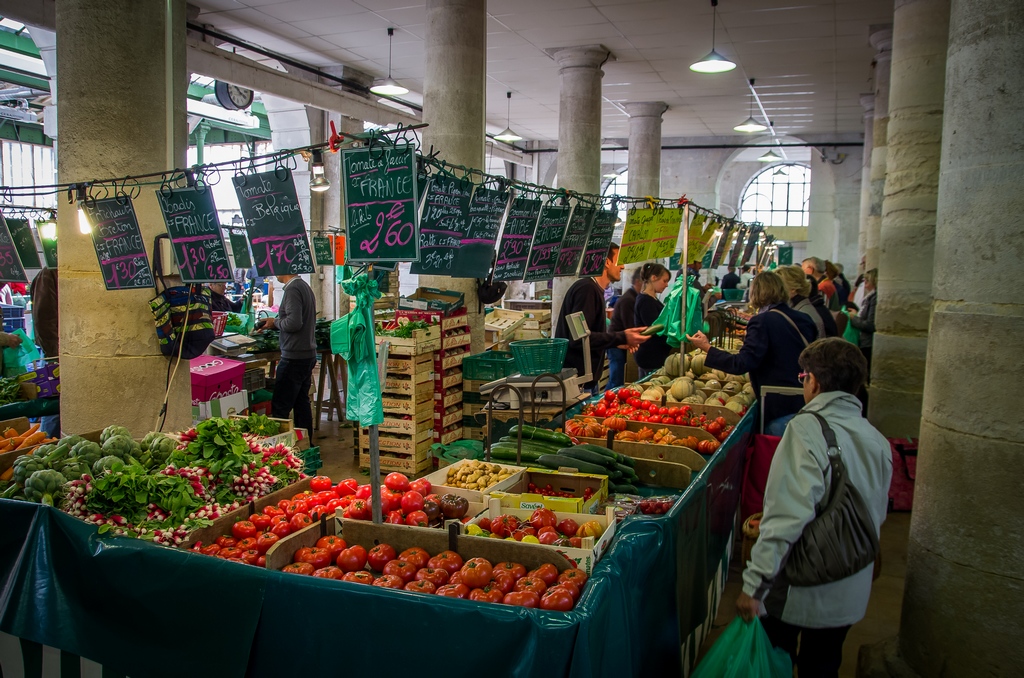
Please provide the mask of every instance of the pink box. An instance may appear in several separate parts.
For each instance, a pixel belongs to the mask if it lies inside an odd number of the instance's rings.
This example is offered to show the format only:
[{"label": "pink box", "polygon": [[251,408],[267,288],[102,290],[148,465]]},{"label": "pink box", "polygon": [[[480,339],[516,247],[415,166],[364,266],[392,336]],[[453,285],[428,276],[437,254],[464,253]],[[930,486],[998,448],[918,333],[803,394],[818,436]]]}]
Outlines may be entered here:
[{"label": "pink box", "polygon": [[221,398],[242,391],[245,368],[245,363],[220,356],[203,355],[191,360],[190,364],[192,400],[193,405]]}]

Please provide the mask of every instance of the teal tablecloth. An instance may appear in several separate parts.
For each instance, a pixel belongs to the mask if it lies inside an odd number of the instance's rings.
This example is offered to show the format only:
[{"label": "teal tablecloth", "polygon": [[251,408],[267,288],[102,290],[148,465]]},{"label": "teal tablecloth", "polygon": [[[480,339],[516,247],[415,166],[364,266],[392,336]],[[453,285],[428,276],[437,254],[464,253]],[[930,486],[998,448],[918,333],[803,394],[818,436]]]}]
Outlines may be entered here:
[{"label": "teal tablecloth", "polygon": [[55,397],[16,402],[8,405],[0,406],[0,421],[21,417],[34,418],[59,414],[60,410],[60,399]]}]

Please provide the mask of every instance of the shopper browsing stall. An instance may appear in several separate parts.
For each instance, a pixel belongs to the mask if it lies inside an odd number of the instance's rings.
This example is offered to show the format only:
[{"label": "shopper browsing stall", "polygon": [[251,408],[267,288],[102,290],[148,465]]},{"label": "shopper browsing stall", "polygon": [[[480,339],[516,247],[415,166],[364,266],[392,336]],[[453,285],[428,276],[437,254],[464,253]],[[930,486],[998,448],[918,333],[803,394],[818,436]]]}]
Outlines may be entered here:
[{"label": "shopper browsing stall", "polygon": [[[637,325],[648,326],[654,324],[664,307],[658,296],[668,287],[671,273],[662,265],[657,263],[647,263],[641,269],[641,274],[644,284],[643,290],[636,300],[634,315]],[[641,378],[664,366],[665,360],[672,351],[665,337],[655,335],[638,348],[635,356]]]},{"label": "shopper browsing stall", "polygon": [[591,333],[589,338],[593,379],[584,385],[584,389],[593,389],[596,385],[601,369],[603,352],[609,348],[618,347],[633,351],[649,338],[640,334],[646,327],[630,328],[613,332],[606,331],[607,325],[604,298],[604,291],[610,283],[620,280],[623,266],[618,263],[619,246],[614,243],[610,246],[602,275],[592,278],[582,278],[572,285],[566,293],[555,326],[555,337],[569,339],[569,345],[563,366],[574,368],[580,376],[586,372],[582,341],[572,341],[566,317],[581,311]]},{"label": "shopper browsing stall", "polygon": [[227,312],[240,313],[242,308],[242,300],[232,301],[226,296],[226,282],[215,282],[206,284],[211,294],[211,310],[217,312]]}]

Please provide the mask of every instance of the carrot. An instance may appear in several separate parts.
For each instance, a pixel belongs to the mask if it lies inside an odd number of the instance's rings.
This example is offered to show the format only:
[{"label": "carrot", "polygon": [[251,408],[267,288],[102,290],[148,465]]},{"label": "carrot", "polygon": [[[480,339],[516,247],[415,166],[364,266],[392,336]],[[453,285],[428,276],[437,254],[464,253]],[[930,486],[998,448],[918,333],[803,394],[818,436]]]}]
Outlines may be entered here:
[{"label": "carrot", "polygon": [[13,476],[13,466],[4,471],[0,476],[0,480],[5,481],[11,480]]},{"label": "carrot", "polygon": [[4,439],[0,444],[0,454],[11,450],[12,446],[11,441],[7,440],[8,439]]},{"label": "carrot", "polygon": [[15,444],[20,445],[29,437],[36,434],[38,431],[40,424],[36,423],[23,433],[18,435],[17,437],[12,438]]},{"label": "carrot", "polygon": [[3,432],[3,437],[6,439],[12,439],[18,436],[18,432],[14,428],[10,427]]},{"label": "carrot", "polygon": [[41,443],[46,437],[46,433],[38,431],[27,436],[21,444],[15,449],[18,450],[33,447]]}]

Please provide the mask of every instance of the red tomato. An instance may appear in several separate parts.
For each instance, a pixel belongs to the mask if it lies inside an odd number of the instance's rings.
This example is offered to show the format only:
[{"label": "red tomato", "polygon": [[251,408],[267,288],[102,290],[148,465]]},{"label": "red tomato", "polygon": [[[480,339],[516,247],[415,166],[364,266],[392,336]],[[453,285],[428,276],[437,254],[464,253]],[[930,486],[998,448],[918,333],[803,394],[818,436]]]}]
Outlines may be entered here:
[{"label": "red tomato", "polygon": [[324,506],[315,506],[309,510],[309,516],[312,522],[319,522],[322,516],[329,515]]},{"label": "red tomato", "polygon": [[685,426],[688,422],[685,416],[675,416],[674,421],[675,425]]},{"label": "red tomato", "polygon": [[292,500],[288,499],[283,499],[278,502],[277,506],[280,510],[284,511],[285,510],[287,506]]},{"label": "red tomato", "polygon": [[432,594],[436,592],[436,587],[432,582],[425,580],[417,580],[407,583],[404,588],[407,590],[421,593]]},{"label": "red tomato", "polygon": [[571,537],[575,535],[579,525],[574,520],[567,518],[558,523],[556,527],[559,532],[567,537]]},{"label": "red tomato", "polygon": [[398,492],[407,492],[410,488],[410,481],[406,475],[398,472],[392,472],[387,475],[384,481],[386,486],[393,491]]},{"label": "red tomato", "polygon": [[[388,513],[392,511],[400,510],[402,497],[401,493],[395,493],[382,484],[381,489],[381,504],[383,513]],[[368,498],[367,503],[372,506],[372,501]]]},{"label": "red tomato", "polygon": [[705,429],[710,433],[714,435],[720,433],[722,429],[722,425],[715,421],[706,424]]},{"label": "red tomato", "polygon": [[261,534],[257,539],[256,544],[257,549],[261,554],[265,554],[280,538],[278,535],[271,532]]},{"label": "red tomato", "polygon": [[404,588],[405,584],[407,583],[402,577],[391,574],[385,574],[373,580],[372,585],[375,586],[387,588],[400,589]]},{"label": "red tomato", "polygon": [[217,555],[221,548],[218,544],[212,544],[207,546],[200,549],[200,553],[207,555]]},{"label": "red tomato", "polygon": [[558,570],[552,563],[545,563],[526,575],[539,578],[544,581],[545,585],[549,587],[553,585],[557,581],[559,574]]},{"label": "red tomato", "polygon": [[215,539],[215,543],[222,548],[228,548],[237,546],[238,539],[226,535],[222,535]]},{"label": "red tomato", "polygon": [[552,528],[550,531],[544,532],[538,535],[538,539],[541,544],[550,545],[562,537]]},{"label": "red tomato", "polygon": [[478,523],[482,530],[490,531],[491,527],[491,520],[486,517],[480,519]]},{"label": "red tomato", "polygon": [[537,508],[531,515],[529,519],[529,523],[535,530],[539,530],[544,527],[552,527],[556,525],[557,519],[554,512],[547,508]]},{"label": "red tomato", "polygon": [[440,495],[433,493],[429,493],[424,495],[424,501],[431,501],[440,506]]},{"label": "red tomato", "polygon": [[424,478],[410,481],[410,490],[420,493],[425,498],[431,494],[432,488],[431,483]]},{"label": "red tomato", "polygon": [[282,516],[280,516],[283,520],[272,525],[270,532],[280,538],[290,535],[293,531],[288,521]]},{"label": "red tomato", "polygon": [[354,571],[346,572],[341,579],[348,582],[371,585],[375,579],[372,574],[364,570]]},{"label": "red tomato", "polygon": [[668,408],[663,406],[659,406],[657,409],[657,414],[660,415],[664,415],[668,413]]},{"label": "red tomato", "polygon": [[537,535],[538,536],[548,533],[553,533],[557,535],[558,533],[556,527],[550,526],[544,526],[538,530]]},{"label": "red tomato", "polygon": [[242,550],[235,547],[222,547],[216,555],[216,557],[226,559],[240,559],[242,554]]},{"label": "red tomato", "polygon": [[480,558],[472,558],[466,562],[460,571],[463,583],[471,588],[479,588],[484,586],[490,581],[492,573],[492,566],[486,559]]},{"label": "red tomato", "polygon": [[236,547],[245,550],[252,549],[256,548],[257,539],[254,537],[249,537],[240,540],[236,545]]},{"label": "red tomato", "polygon": [[518,606],[530,608],[538,608],[541,597],[537,594],[532,592],[513,592],[505,595],[502,602],[507,605]]},{"label": "red tomato", "polygon": [[299,563],[294,563],[284,566],[281,571],[283,572],[306,575],[313,575],[316,569],[310,564],[306,562],[301,562]]},{"label": "red tomato", "polygon": [[256,565],[258,560],[261,555],[258,550],[254,549],[243,550],[241,557],[247,564]]},{"label": "red tomato", "polygon": [[276,506],[268,506],[263,509],[263,514],[272,518],[276,516],[284,516],[285,512],[280,508]]},{"label": "red tomato", "polygon": [[396,552],[394,548],[388,544],[384,543],[377,545],[370,549],[367,556],[367,561],[370,567],[375,571],[382,572],[387,563],[396,558]]},{"label": "red tomato", "polygon": [[419,547],[410,547],[399,554],[397,559],[412,563],[418,569],[427,566],[430,559],[429,553],[425,550]]},{"label": "red tomato", "polygon": [[344,574],[341,569],[335,566],[328,566],[314,571],[312,576],[322,578],[328,578],[338,580],[342,578]]},{"label": "red tomato", "polygon": [[359,483],[353,478],[348,478],[338,483],[335,489],[338,495],[342,497],[355,494],[359,487]]},{"label": "red tomato", "polygon": [[544,593],[547,589],[547,585],[541,578],[537,577],[526,576],[517,580],[513,590],[518,591],[531,591],[537,594],[538,596]]},{"label": "red tomato", "polygon": [[369,499],[372,494],[372,487],[368,484],[360,485],[357,489],[354,496],[358,499]]},{"label": "red tomato", "polygon": [[469,595],[469,600],[475,600],[494,603],[498,603],[502,601],[505,595],[494,583],[490,583],[482,588],[476,588],[472,589]]},{"label": "red tomato", "polygon": [[595,409],[595,413],[599,418],[607,416],[609,410],[605,403],[599,403]]},{"label": "red tomato", "polygon": [[265,568],[266,564],[266,556],[262,555],[257,559],[256,566],[258,567]]},{"label": "red tomato", "polygon": [[272,516],[264,514],[257,513],[250,516],[249,520],[256,528],[258,533],[266,531],[270,526]]},{"label": "red tomato", "polygon": [[425,512],[421,510],[410,512],[406,517],[406,525],[415,526],[425,527],[429,525],[429,518]]},{"label": "red tomato", "polygon": [[337,566],[346,572],[352,572],[361,570],[365,567],[367,559],[367,551],[362,547],[358,545],[345,549],[339,553],[336,559]]},{"label": "red tomato", "polygon": [[309,487],[314,493],[332,489],[333,483],[329,477],[325,476],[315,476],[310,481]]},{"label": "red tomato", "polygon": [[325,490],[317,493],[314,498],[318,503],[318,505],[326,505],[328,502],[339,499],[332,490]]},{"label": "red tomato", "polygon": [[648,421],[652,423],[662,423],[662,417],[657,415],[656,415],[649,417]]},{"label": "red tomato", "polygon": [[371,515],[371,507],[370,502],[362,499],[357,499],[345,510],[349,514],[348,517],[358,520],[368,520]]},{"label": "red tomato", "polygon": [[400,500],[401,510],[407,514],[407,515],[417,511],[422,511],[424,504],[424,499],[422,494],[413,490],[409,490],[402,495]]},{"label": "red tomato", "polygon": [[298,531],[313,524],[313,521],[307,513],[301,512],[293,515],[290,520],[289,524],[293,531]]},{"label": "red tomato", "polygon": [[425,567],[416,571],[415,576],[415,580],[426,580],[431,582],[436,586],[441,586],[447,584],[449,579],[449,574],[446,570],[438,568]]},{"label": "red tomato", "polygon": [[449,586],[450,585],[462,584],[463,582],[461,571],[461,570],[451,574],[450,574],[448,582]]},{"label": "red tomato", "polygon": [[606,402],[611,403],[616,400],[616,395],[615,391],[610,390],[605,392],[603,397]]},{"label": "red tomato", "polygon": [[468,598],[470,590],[471,589],[464,584],[449,584],[437,588],[434,594],[449,597],[454,597],[464,599]]},{"label": "red tomato", "polygon": [[557,580],[559,583],[566,582],[571,582],[582,588],[588,579],[588,575],[582,570],[573,568],[566,570],[559,574]]},{"label": "red tomato", "polygon": [[493,572],[496,573],[500,572],[510,574],[513,578],[514,581],[519,579],[525,576],[527,571],[526,567],[521,564],[513,562],[504,561],[496,564],[493,568]]},{"label": "red tomato", "polygon": [[668,414],[674,417],[678,415],[680,411],[680,407],[672,406],[667,409],[667,414]]},{"label": "red tomato", "polygon": [[571,610],[575,602],[572,595],[569,591],[559,587],[555,587],[545,592],[541,598],[540,603],[540,609],[556,611],[567,611]]},{"label": "red tomato", "polygon": [[291,501],[304,501],[308,499],[312,494],[312,492],[308,490],[304,491],[292,496]]},{"label": "red tomato", "polygon": [[393,510],[388,513],[385,520],[386,523],[404,525],[405,523],[405,519],[401,511],[397,510]]},{"label": "red tomato", "polygon": [[315,545],[319,548],[324,549],[330,552],[332,557],[333,561],[339,553],[347,547],[345,540],[340,537],[333,535],[329,535],[320,538]]},{"label": "red tomato", "polygon": [[296,514],[304,513],[308,514],[308,512],[311,507],[308,501],[304,500],[298,500],[291,503],[290,506],[294,508],[294,512],[290,513],[288,509],[286,509],[286,514],[290,519]]},{"label": "red tomato", "polygon": [[517,517],[513,515],[500,515],[491,520],[490,531],[497,536],[503,538],[510,536],[519,526],[519,521]]},{"label": "red tomato", "polygon": [[515,578],[509,573],[503,571],[493,574],[492,585],[498,588],[505,594],[506,594],[514,590]]},{"label": "red tomato", "polygon": [[449,575],[453,574],[459,571],[464,563],[462,558],[457,552],[447,550],[439,553],[428,561],[427,566],[431,568],[443,569],[447,571]]},{"label": "red tomato", "polygon": [[388,562],[382,570],[383,574],[396,575],[402,578],[406,582],[414,580],[418,568],[410,562],[395,559]]},{"label": "red tomato", "polygon": [[569,538],[571,548],[582,548],[582,539],[579,537],[573,537]]},{"label": "red tomato", "polygon": [[296,556],[296,562],[308,562],[314,565],[315,568],[327,567],[333,561],[331,551],[325,548],[313,547],[307,549],[300,549],[298,553],[302,553],[302,557]]},{"label": "red tomato", "polygon": [[553,588],[562,588],[568,590],[571,594],[574,601],[578,601],[580,594],[580,587],[576,584],[570,581],[557,583]]}]

